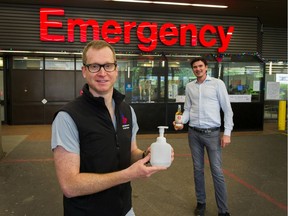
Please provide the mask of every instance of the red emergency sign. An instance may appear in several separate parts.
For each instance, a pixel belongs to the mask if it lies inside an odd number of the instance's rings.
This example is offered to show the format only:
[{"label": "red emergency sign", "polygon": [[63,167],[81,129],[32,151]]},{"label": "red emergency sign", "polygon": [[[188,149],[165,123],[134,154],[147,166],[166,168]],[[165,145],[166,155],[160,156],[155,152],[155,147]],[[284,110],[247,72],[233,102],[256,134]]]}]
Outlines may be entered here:
[{"label": "red emergency sign", "polygon": [[[66,15],[64,9],[54,8],[40,8],[40,41],[65,42],[67,37],[67,42],[74,42],[74,31],[75,27],[80,27],[80,42],[87,42],[87,28],[92,26],[93,35],[93,39],[100,39],[100,34],[103,39],[109,43],[119,43],[122,39],[125,44],[129,44],[131,40],[131,34],[135,32],[139,41],[138,48],[144,52],[150,52],[155,50],[159,41],[166,46],[172,46],[178,44],[181,46],[186,46],[187,37],[190,37],[190,46],[197,46],[198,42],[203,46],[208,48],[216,45],[219,40],[219,47],[216,48],[219,53],[224,53],[227,49],[234,31],[234,26],[229,26],[226,32],[224,26],[215,26],[207,24],[198,29],[194,24],[181,24],[177,26],[172,23],[165,23],[159,26],[156,22],[144,22],[138,23],[134,21],[124,21],[123,26],[115,20],[107,20],[100,26],[97,20],[91,19],[85,20],[78,18],[67,18],[66,23],[62,20],[50,19],[51,16],[55,16],[62,17]],[[59,34],[49,34],[49,29],[63,29],[63,25],[67,24],[67,35]]]}]

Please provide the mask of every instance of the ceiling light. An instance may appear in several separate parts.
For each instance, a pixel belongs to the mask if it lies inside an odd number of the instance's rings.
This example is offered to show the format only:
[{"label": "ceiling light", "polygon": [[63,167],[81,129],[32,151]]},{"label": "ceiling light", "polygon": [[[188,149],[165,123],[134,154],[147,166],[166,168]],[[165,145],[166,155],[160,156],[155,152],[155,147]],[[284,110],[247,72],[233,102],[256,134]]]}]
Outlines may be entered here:
[{"label": "ceiling light", "polygon": [[108,1],[123,2],[138,3],[154,3],[152,1],[148,1],[142,0],[144,1],[140,0],[105,0]]},{"label": "ceiling light", "polygon": [[122,2],[139,3],[145,3],[154,4],[171,5],[186,6],[201,7],[205,7],[222,8],[228,8],[228,6],[224,5],[218,5],[202,4],[195,4],[176,2],[157,1],[153,1],[139,0],[104,0],[107,1]]},{"label": "ceiling light", "polygon": [[217,5],[203,4],[191,4],[191,6],[200,7],[206,7],[221,8],[228,8],[228,6],[224,5]]},{"label": "ceiling light", "polygon": [[150,2],[156,4],[171,5],[188,6],[191,6],[191,4],[187,3],[173,2],[164,2],[152,1],[154,2]]},{"label": "ceiling light", "polygon": [[272,61],[270,61],[269,68],[269,75],[272,75]]}]

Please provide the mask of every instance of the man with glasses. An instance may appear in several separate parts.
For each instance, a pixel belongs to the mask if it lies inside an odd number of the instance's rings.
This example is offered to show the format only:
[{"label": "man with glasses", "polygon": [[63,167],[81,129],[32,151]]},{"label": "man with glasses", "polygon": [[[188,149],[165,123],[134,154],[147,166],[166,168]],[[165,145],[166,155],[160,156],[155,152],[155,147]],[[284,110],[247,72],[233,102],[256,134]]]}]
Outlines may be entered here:
[{"label": "man with glasses", "polygon": [[163,167],[153,167],[144,165],[150,160],[150,155],[139,149],[136,143],[136,134],[138,130],[138,126],[134,110],[128,104],[123,101],[124,96],[113,87],[117,79],[118,73],[115,50],[111,45],[101,40],[95,40],[87,44],[83,51],[83,62],[82,73],[87,83],[83,88],[83,94],[63,107],[55,114],[55,118],[52,125],[52,139],[51,144],[54,155],[55,167],[59,183],[64,195],[63,197],[64,213],[65,216],[90,216],[94,215],[109,216],[134,216],[131,199],[131,188],[130,181],[141,178],[147,178],[156,172],[167,169]]}]

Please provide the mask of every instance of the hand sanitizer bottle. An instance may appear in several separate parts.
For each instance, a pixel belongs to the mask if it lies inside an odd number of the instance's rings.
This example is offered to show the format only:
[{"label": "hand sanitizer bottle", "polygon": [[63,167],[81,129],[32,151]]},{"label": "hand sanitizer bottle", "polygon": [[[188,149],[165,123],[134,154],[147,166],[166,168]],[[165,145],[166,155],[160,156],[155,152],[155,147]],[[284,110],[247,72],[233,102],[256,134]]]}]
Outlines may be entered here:
[{"label": "hand sanitizer bottle", "polygon": [[168,127],[166,126],[158,126],[159,130],[159,137],[157,137],[157,140],[151,146],[151,157],[150,162],[152,166],[158,166],[169,167],[171,164],[171,152],[172,148],[171,145],[166,142],[166,138],[164,136],[164,129],[168,129]]}]

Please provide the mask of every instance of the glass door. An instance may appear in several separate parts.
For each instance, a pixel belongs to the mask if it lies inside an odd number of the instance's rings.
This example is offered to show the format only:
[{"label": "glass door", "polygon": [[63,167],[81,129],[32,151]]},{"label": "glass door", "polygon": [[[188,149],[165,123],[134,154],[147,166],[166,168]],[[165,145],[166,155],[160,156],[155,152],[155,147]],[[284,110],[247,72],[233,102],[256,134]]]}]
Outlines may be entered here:
[{"label": "glass door", "polygon": [[117,90],[126,95],[126,102],[131,103],[151,103],[164,102],[165,94],[165,71],[165,61],[162,61],[160,57],[139,57],[126,59],[122,58],[118,58],[118,81],[115,86]]},{"label": "glass door", "polygon": [[0,106],[1,112],[0,110],[1,114],[1,121],[4,122],[5,122],[5,108],[4,104],[5,106],[4,99],[5,99],[4,96],[5,95],[4,92],[4,80],[3,82],[4,78],[3,65],[3,57],[0,57],[0,102],[1,108]]}]

